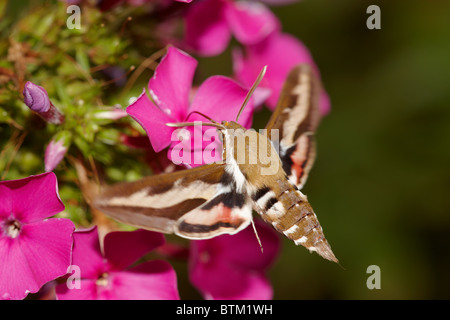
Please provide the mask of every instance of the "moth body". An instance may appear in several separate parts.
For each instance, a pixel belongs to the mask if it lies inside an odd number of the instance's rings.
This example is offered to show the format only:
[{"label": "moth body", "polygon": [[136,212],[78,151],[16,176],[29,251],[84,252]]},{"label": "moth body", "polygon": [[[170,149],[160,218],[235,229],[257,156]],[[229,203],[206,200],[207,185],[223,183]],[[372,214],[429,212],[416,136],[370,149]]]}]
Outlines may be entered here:
[{"label": "moth body", "polygon": [[[262,133],[246,129],[234,121],[213,122],[214,126],[220,130],[223,143],[223,161],[186,170],[152,176],[136,181],[104,187],[101,193],[94,201],[94,206],[116,220],[142,228],[167,233],[173,233],[189,239],[207,239],[223,234],[234,234],[246,228],[252,221],[252,209],[277,230],[295,242],[331,261],[338,262],[323,234],[322,228],[313,210],[306,197],[300,190],[307,178],[315,157],[315,147],[313,135],[320,119],[318,102],[320,83],[309,65],[298,65],[289,73],[279,99],[279,103],[265,129]],[[247,96],[251,95],[256,86],[254,85]],[[246,106],[247,97],[240,110]]]},{"label": "moth body", "polygon": [[233,175],[239,190],[252,199],[252,207],[264,220],[272,225],[278,231],[293,241],[296,245],[301,245],[329,260],[337,262],[335,257],[323,233],[322,228],[307,198],[287,176],[280,159],[279,152],[275,148],[273,142],[264,135],[252,130],[247,130],[235,122],[222,122],[227,130],[222,130],[224,145],[223,157],[226,165],[225,171]]}]

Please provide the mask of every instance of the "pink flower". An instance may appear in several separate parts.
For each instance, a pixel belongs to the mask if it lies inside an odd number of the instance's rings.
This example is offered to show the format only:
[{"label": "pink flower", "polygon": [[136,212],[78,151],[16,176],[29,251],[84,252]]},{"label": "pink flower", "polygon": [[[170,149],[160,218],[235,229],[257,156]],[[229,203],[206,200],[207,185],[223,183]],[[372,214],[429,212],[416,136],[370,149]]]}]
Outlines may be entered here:
[{"label": "pink flower", "polygon": [[201,55],[206,56],[210,56],[217,55],[223,52],[228,45],[232,34],[241,43],[245,45],[256,44],[275,31],[280,30],[280,23],[274,14],[262,3],[251,1],[206,0],[204,1],[192,3],[187,12],[185,19],[185,26],[186,26],[184,42],[188,50],[192,50]]},{"label": "pink flower", "polygon": [[[266,103],[269,108],[274,110],[284,82],[290,70],[297,64],[304,63],[312,65],[319,76],[319,71],[315,64],[311,54],[305,45],[299,40],[293,36],[283,33],[274,33],[261,42],[253,45],[248,45],[245,51],[245,55],[239,50],[234,50],[234,72],[236,79],[245,85],[250,86],[261,69],[264,65],[268,65],[267,72],[258,89],[255,93],[255,100],[260,101],[267,98]],[[330,109],[330,103],[329,98],[325,90],[322,90],[321,97],[320,106],[322,114],[328,113]]]},{"label": "pink flower", "polygon": [[64,206],[58,194],[58,188],[56,176],[50,172],[22,179],[0,182],[0,299],[23,299],[29,292],[35,293],[46,283],[65,274],[70,263],[73,240],[72,235],[74,228],[73,223],[67,219],[58,218],[46,219],[64,210]]},{"label": "pink flower", "polygon": [[42,87],[29,81],[25,84],[23,92],[24,101],[27,106],[32,110],[36,112],[42,119],[49,123],[56,124],[60,124],[64,121],[64,117],[62,113],[54,106],[50,100],[46,90]]},{"label": "pink flower", "polygon": [[[221,151],[216,153],[206,161],[202,151],[207,143],[218,145],[214,148],[217,151],[221,145],[216,132],[215,128],[204,126],[199,133],[200,128],[177,129],[166,125],[166,123],[173,123],[199,121],[208,122],[204,117],[192,112],[197,111],[210,117],[219,122],[223,120],[234,120],[247,94],[247,90],[242,87],[232,80],[223,76],[213,76],[205,80],[198,89],[190,102],[191,87],[194,74],[197,64],[196,60],[184,52],[173,47],[169,47],[166,56],[162,59],[148,85],[151,101],[147,96],[145,90],[127,109],[127,113],[140,123],[145,130],[155,152],[159,152],[171,145],[169,156],[173,161],[173,155],[178,151],[178,147],[188,147],[193,151],[186,157],[188,161],[181,161],[190,166],[194,166],[212,162],[221,159]],[[239,119],[239,123],[247,127],[251,125],[253,104],[252,98]],[[185,138],[181,144],[180,139],[183,134]],[[174,139],[175,133],[179,139]],[[204,135],[205,131],[210,135]]]},{"label": "pink flower", "polygon": [[[66,283],[61,284],[56,287],[57,298],[63,300],[139,300],[143,299],[154,300],[172,300],[179,299],[175,272],[167,262],[160,260],[147,261],[130,268],[131,265],[144,255],[164,243],[164,238],[162,234],[143,230],[138,230],[131,232],[111,232],[106,235],[104,240],[103,255],[100,245],[97,228],[95,227],[88,230],[74,232],[74,244],[72,265],[75,276],[78,269],[80,278],[68,279]],[[79,281],[79,288],[73,282]],[[73,285],[69,290],[68,281]]]},{"label": "pink flower", "polygon": [[68,150],[70,145],[71,135],[68,131],[62,131],[55,136],[49,143],[46,148],[45,153],[44,160],[45,170],[46,172],[53,171],[63,159]]},{"label": "pink flower", "polygon": [[191,241],[191,254],[189,264],[189,274],[191,283],[208,299],[230,299],[234,300],[241,299],[252,299],[260,300],[272,298],[273,292],[270,284],[266,277],[265,272],[275,259],[279,251],[280,241],[277,233],[265,223],[261,223],[257,219],[256,226],[264,251],[261,251],[252,227],[250,226],[235,235],[224,235],[206,240]]}]

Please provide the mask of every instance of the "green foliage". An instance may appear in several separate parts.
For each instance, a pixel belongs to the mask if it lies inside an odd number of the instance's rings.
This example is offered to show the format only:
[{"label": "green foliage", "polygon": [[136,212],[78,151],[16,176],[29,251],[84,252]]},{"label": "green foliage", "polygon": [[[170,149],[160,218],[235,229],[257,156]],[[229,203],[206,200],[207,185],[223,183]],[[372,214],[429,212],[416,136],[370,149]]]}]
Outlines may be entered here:
[{"label": "green foliage", "polygon": [[[0,61],[0,179],[17,179],[44,172],[44,150],[51,140],[62,140],[69,149],[64,161],[55,169],[60,183],[60,192],[67,209],[64,214],[82,227],[90,221],[89,210],[76,183],[76,173],[67,160],[71,157],[81,159],[90,165],[92,169],[109,181],[136,179],[149,171],[136,150],[131,150],[119,142],[122,134],[137,134],[128,116],[118,120],[99,117],[101,112],[111,110],[112,106],[124,109],[135,92],[140,92],[141,88],[125,93],[114,81],[127,81],[127,71],[140,64],[147,52],[141,52],[139,46],[132,46],[125,33],[134,32],[127,29],[127,12],[114,15],[100,12],[95,6],[83,5],[81,29],[69,29],[66,25],[67,16],[65,3],[61,1],[52,2],[44,1],[32,2],[27,6],[20,2],[10,1],[0,4],[0,56],[5,58]],[[61,125],[47,124],[24,104],[22,92],[27,80],[45,88],[54,106],[64,114],[65,120]]]},{"label": "green foliage", "polygon": [[[110,95],[112,91],[116,90],[114,80],[108,77],[108,70],[115,68],[125,74],[130,67],[136,65],[142,57],[136,49],[132,55],[130,44],[121,34],[117,23],[109,23],[112,19],[120,21],[121,17],[112,17],[102,14],[94,7],[84,6],[82,14],[83,24],[80,30],[66,28],[66,4],[58,1],[57,3],[39,2],[27,7],[19,7],[25,11],[12,15],[16,19],[1,19],[3,30],[0,42],[0,56],[7,57],[0,62],[0,102],[0,129],[1,135],[0,144],[3,150],[0,164],[3,174],[2,179],[13,179],[43,171],[43,163],[42,159],[46,144],[54,137],[65,135],[70,146],[70,154],[76,156],[80,154],[85,158],[91,157],[102,164],[109,165],[116,161],[115,150],[120,132],[125,134],[130,119],[126,118],[115,122],[95,117],[96,112],[105,111],[105,106],[119,105],[126,107],[128,96]],[[65,122],[61,125],[47,125],[24,105],[21,92],[27,80],[44,87],[47,91],[52,102],[65,116]],[[23,133],[28,133],[17,151],[7,146],[17,146],[17,138]],[[15,12],[14,8],[4,6],[2,12]],[[138,162],[132,164],[138,174],[140,168]],[[6,169],[19,166],[20,171]],[[7,6],[14,7],[14,2],[10,1]],[[24,157],[35,161],[23,161]],[[40,164],[35,160],[41,158]]]}]

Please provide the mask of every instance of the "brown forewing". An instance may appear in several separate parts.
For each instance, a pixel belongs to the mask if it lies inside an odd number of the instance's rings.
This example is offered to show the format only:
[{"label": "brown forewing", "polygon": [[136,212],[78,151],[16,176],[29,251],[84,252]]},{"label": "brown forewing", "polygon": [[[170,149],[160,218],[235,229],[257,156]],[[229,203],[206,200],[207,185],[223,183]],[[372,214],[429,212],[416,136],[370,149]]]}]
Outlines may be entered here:
[{"label": "brown forewing", "polygon": [[109,216],[121,222],[152,230],[171,233],[176,222],[186,213],[200,206],[212,198],[216,192],[217,185],[221,180],[224,173],[224,165],[218,164],[211,164],[191,169],[152,176],[132,182],[125,182],[105,187],[93,203],[95,207]]}]

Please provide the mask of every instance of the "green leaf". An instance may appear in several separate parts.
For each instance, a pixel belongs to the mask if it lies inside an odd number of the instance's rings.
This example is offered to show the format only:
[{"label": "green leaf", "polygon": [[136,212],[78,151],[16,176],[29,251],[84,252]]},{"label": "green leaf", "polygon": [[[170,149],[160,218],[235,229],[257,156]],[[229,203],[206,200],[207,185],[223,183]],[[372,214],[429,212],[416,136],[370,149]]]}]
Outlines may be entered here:
[{"label": "green leaf", "polygon": [[77,46],[76,53],[76,60],[85,72],[90,73],[90,66],[89,59],[87,55],[84,50],[78,47]]}]

